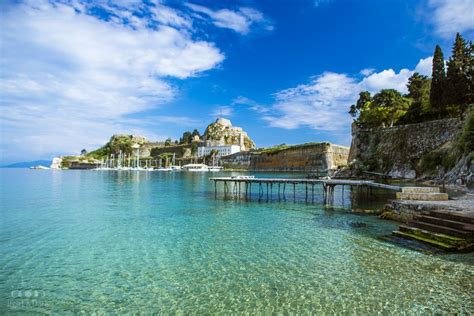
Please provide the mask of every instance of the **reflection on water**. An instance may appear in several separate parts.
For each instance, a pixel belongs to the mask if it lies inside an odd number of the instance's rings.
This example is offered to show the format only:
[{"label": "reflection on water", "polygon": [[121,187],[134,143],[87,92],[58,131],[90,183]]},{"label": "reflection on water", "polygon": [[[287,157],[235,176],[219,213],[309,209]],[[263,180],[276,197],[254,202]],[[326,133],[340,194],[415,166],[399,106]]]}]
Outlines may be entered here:
[{"label": "reflection on water", "polygon": [[[214,198],[214,187],[208,179],[209,174],[188,173],[62,171],[1,170],[0,175],[0,309],[2,313],[106,312],[123,313],[137,312],[228,313],[282,312],[335,313],[466,313],[472,310],[473,273],[473,255],[428,255],[382,241],[380,237],[390,233],[397,224],[370,216],[358,216],[351,213],[350,192],[336,191],[334,206],[323,206],[320,199],[312,203],[277,200],[274,193],[270,203],[252,196],[252,201]],[[296,193],[302,198],[305,190]]]}]

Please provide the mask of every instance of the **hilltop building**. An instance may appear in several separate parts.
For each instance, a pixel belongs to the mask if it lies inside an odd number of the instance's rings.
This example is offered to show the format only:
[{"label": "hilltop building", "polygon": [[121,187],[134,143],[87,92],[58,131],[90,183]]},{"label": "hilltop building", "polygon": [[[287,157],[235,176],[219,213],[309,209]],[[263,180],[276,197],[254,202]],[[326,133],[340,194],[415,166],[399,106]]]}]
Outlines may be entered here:
[{"label": "hilltop building", "polygon": [[222,118],[218,118],[215,122],[208,125],[203,136],[203,144],[205,147],[220,146],[226,146],[235,145],[239,146],[240,151],[246,151],[255,148],[255,145],[246,132],[240,127],[233,126],[229,119]]},{"label": "hilltop building", "polygon": [[216,152],[216,153],[215,157],[220,158],[220,157],[229,155],[240,152],[242,148],[238,145],[225,145],[223,146],[201,146],[197,148],[197,156],[199,157],[203,157],[209,155],[214,151]]},{"label": "hilltop building", "polygon": [[215,151],[218,158],[255,148],[253,141],[249,138],[246,132],[240,127],[234,127],[229,119],[222,118],[218,118],[206,128],[203,138],[197,150],[197,157],[203,157],[208,155]]}]

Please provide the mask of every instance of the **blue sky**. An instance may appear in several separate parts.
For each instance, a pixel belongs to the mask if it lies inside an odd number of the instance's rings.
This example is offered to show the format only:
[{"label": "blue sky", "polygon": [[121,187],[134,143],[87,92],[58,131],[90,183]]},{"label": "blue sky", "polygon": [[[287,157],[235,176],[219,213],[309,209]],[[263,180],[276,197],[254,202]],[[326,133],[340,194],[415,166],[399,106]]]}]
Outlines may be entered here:
[{"label": "blue sky", "polygon": [[395,88],[405,93],[407,79],[415,71],[430,75],[432,50],[439,43],[448,57],[456,31],[472,41],[474,32],[474,2],[470,0],[384,0],[206,1],[160,1],[156,0],[86,1],[77,0],[37,1],[2,1],[0,5],[1,17],[0,48],[0,163],[24,160],[32,160],[67,154],[76,154],[83,148],[91,150],[105,143],[112,134],[120,133],[145,135],[149,140],[162,140],[168,137],[179,138],[183,131],[196,128],[201,131],[219,114],[232,120],[234,125],[243,127],[259,146],[316,141],[326,141],[346,145],[350,144],[350,118],[346,112],[361,90],[376,92],[383,88]]}]

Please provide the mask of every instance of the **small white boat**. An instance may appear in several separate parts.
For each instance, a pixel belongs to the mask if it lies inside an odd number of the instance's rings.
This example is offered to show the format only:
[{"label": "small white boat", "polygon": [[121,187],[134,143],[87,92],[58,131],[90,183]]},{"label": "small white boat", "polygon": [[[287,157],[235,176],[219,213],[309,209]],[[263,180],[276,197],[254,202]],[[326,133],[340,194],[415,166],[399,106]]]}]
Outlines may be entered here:
[{"label": "small white boat", "polygon": [[205,172],[209,171],[209,167],[207,165],[203,164],[189,164],[182,166],[182,168],[183,171],[196,172]]},{"label": "small white boat", "polygon": [[176,166],[174,165],[169,167],[174,171],[181,171],[182,167],[181,169],[181,166]]},{"label": "small white boat", "polygon": [[209,171],[214,172],[216,172],[223,171],[223,167],[219,166],[210,166],[209,169]]},{"label": "small white boat", "polygon": [[154,170],[156,171],[165,172],[169,172],[174,170],[170,167],[161,167],[157,169]]},{"label": "small white boat", "polygon": [[37,165],[39,166],[34,166],[30,167],[30,169],[39,170],[48,170],[51,168],[40,165]]}]

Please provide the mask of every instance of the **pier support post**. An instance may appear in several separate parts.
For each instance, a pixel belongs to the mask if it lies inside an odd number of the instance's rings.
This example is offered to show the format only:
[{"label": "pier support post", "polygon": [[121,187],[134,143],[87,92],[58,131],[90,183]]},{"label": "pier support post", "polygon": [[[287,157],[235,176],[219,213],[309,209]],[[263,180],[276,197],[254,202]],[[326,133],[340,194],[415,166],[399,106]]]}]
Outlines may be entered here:
[{"label": "pier support post", "polygon": [[308,200],[308,186],[306,182],[305,184],[305,202],[309,201]]},{"label": "pier support post", "polygon": [[344,207],[344,186],[345,188],[344,184],[342,184],[341,193],[341,202]]},{"label": "pier support post", "polygon": [[323,184],[323,204],[326,204],[327,202],[327,186],[324,182]]}]

